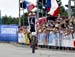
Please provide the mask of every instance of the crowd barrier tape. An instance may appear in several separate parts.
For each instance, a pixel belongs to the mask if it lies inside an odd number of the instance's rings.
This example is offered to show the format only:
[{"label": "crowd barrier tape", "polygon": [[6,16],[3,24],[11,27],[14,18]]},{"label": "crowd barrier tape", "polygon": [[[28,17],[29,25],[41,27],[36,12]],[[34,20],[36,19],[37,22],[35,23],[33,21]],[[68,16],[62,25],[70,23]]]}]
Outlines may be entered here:
[{"label": "crowd barrier tape", "polygon": [[18,42],[18,26],[16,25],[0,25],[0,41],[9,42]]}]

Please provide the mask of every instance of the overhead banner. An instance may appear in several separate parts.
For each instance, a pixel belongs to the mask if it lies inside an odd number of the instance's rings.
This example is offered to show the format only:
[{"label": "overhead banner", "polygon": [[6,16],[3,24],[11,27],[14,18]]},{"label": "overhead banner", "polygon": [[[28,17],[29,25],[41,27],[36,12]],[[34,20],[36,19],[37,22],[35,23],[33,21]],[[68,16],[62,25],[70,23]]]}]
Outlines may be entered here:
[{"label": "overhead banner", "polygon": [[0,25],[0,41],[9,42],[18,42],[18,26],[16,25]]}]

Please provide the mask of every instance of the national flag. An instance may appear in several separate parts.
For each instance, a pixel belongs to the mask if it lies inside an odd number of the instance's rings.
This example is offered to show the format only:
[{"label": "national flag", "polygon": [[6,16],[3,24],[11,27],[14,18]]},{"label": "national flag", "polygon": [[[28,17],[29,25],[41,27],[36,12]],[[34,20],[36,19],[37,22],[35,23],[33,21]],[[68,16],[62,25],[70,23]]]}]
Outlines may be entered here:
[{"label": "national flag", "polygon": [[24,1],[26,5],[27,10],[30,11],[35,11],[36,10],[37,0],[24,0]]},{"label": "national flag", "polygon": [[47,0],[47,2],[46,6],[48,14],[50,14],[52,16],[57,16],[60,12],[60,8],[56,0]]},{"label": "national flag", "polygon": [[45,24],[46,22],[47,24],[47,18],[45,17],[41,17],[36,21],[36,25],[38,23],[41,25]]},{"label": "national flag", "polygon": [[20,3],[20,7],[25,9],[26,7],[25,1],[21,2]]}]

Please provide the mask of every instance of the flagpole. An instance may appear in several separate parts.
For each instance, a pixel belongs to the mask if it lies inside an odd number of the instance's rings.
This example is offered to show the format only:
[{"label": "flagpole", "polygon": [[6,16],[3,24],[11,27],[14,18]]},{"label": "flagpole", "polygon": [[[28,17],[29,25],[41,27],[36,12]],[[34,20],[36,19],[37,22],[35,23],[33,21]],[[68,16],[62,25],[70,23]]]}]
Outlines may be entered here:
[{"label": "flagpole", "polygon": [[69,8],[68,11],[68,17],[70,20],[71,16],[71,0],[69,0],[68,3]]},{"label": "flagpole", "polygon": [[[46,12],[46,18],[47,16],[47,10],[45,8]],[[47,0],[46,1],[45,5],[47,2]]]},{"label": "flagpole", "polygon": [[20,15],[20,0],[19,1],[19,26],[21,26],[21,22]]},{"label": "flagpole", "polygon": [[1,13],[1,9],[0,12],[0,24],[2,24]]},{"label": "flagpole", "polygon": [[23,15],[23,27],[24,25],[24,13],[23,2],[25,0],[22,1],[22,5]]},{"label": "flagpole", "polygon": [[75,10],[75,0],[74,1],[74,12]]},{"label": "flagpole", "polygon": [[23,11],[23,27],[25,25],[24,22],[24,8]]},{"label": "flagpole", "polygon": [[40,1],[37,0],[37,20],[39,19],[39,15],[38,6],[38,2]]},{"label": "flagpole", "polygon": [[43,16],[43,0],[42,1],[42,18]]}]

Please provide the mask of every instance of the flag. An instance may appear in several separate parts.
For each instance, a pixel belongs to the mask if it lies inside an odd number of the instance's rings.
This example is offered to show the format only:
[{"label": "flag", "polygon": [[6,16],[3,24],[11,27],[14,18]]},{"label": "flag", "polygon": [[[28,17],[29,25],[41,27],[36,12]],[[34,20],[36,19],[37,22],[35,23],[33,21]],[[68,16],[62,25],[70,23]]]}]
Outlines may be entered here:
[{"label": "flag", "polygon": [[20,7],[26,9],[26,5],[24,1],[22,2],[20,2]]},{"label": "flag", "polygon": [[30,11],[35,11],[36,10],[37,0],[24,0],[24,1],[26,5],[27,10]]},{"label": "flag", "polygon": [[46,22],[47,24],[47,18],[45,17],[41,17],[36,21],[36,25],[38,23],[41,25],[45,24]]},{"label": "flag", "polygon": [[49,15],[50,14],[52,16],[57,16],[60,12],[60,8],[56,0],[47,0],[46,8]]}]

